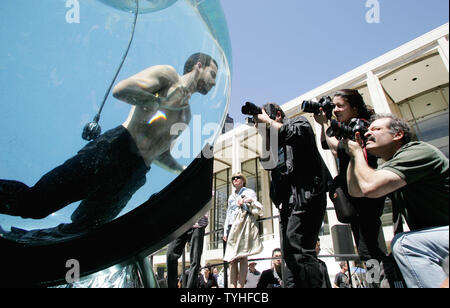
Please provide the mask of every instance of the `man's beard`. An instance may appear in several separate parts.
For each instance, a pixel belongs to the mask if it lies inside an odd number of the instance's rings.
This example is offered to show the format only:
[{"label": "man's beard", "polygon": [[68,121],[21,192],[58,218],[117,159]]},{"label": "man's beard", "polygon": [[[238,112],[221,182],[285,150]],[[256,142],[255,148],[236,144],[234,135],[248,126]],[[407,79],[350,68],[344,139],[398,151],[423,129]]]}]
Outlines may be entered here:
[{"label": "man's beard", "polygon": [[197,86],[197,91],[202,94],[205,95],[209,92],[210,89],[207,86],[206,82],[202,80],[199,80]]},{"label": "man's beard", "polygon": [[368,138],[367,138],[366,142],[370,141],[375,143],[376,142],[376,138],[372,136]]}]

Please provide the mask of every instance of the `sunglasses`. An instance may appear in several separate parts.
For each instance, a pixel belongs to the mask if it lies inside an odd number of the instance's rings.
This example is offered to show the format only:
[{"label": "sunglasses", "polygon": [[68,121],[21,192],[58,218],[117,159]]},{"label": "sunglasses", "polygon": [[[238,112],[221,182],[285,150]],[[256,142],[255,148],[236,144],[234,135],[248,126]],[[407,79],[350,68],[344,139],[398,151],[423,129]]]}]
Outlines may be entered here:
[{"label": "sunglasses", "polygon": [[232,177],[231,180],[233,181],[237,179],[242,179],[242,177],[238,176],[234,176],[236,177]]}]

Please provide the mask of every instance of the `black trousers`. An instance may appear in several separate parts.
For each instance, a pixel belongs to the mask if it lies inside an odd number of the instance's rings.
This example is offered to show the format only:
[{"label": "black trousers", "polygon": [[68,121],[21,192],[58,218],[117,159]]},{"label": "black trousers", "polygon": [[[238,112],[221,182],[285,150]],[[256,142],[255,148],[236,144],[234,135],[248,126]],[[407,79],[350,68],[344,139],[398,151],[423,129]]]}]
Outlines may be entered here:
[{"label": "black trousers", "polygon": [[188,241],[190,242],[190,268],[188,278],[183,274],[182,284],[183,288],[197,288],[199,271],[201,266],[201,258],[203,250],[204,237],[205,233],[205,227],[201,228],[192,228],[178,238],[169,245],[166,256],[167,260],[167,278],[168,288],[177,288],[178,268],[178,259],[182,256],[185,246]]},{"label": "black trousers", "polygon": [[126,205],[136,191],[146,183],[146,173],[151,169],[146,166],[132,137],[122,125],[106,132],[94,141],[90,142],[73,157],[43,176],[34,186],[30,187],[18,181],[0,180],[0,213],[28,218],[40,219],[76,201],[82,201],[71,217],[73,227],[77,226],[82,229],[108,222],[116,217]]},{"label": "black trousers", "polygon": [[352,202],[356,210],[357,214],[350,224],[359,255],[362,261],[366,261],[374,258],[380,262],[384,259],[386,255],[380,247],[378,239],[382,228],[381,217],[383,213],[384,203],[384,198],[368,200],[366,198],[362,199],[353,199]]},{"label": "black trousers", "polygon": [[315,247],[324,218],[326,207],[326,195],[321,195],[309,201],[307,205],[302,207],[302,211],[296,210],[296,206],[287,206],[283,205],[280,211],[280,226],[282,238],[281,248],[283,258],[286,264],[285,272],[286,278],[285,277],[286,288],[322,288],[325,277],[321,269],[321,265],[316,257]]}]

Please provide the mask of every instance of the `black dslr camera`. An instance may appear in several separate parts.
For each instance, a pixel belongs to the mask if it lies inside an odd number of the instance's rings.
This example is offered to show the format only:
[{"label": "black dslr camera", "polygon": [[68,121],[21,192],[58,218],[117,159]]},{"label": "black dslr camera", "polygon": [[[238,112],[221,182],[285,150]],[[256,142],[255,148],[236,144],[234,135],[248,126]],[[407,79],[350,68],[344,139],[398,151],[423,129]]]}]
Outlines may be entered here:
[{"label": "black dslr camera", "polygon": [[324,96],[318,101],[320,102],[307,101],[303,101],[301,108],[304,111],[302,112],[318,114],[320,113],[320,108],[323,108],[324,113],[325,112],[328,119],[331,119],[333,110],[334,110],[335,106],[336,105],[332,102],[332,98],[329,96]]},{"label": "black dslr camera", "polygon": [[[251,116],[253,117],[259,114],[262,114],[262,108],[261,108],[250,102],[246,102],[246,103],[241,109],[242,114]],[[267,104],[264,108],[265,111],[271,119],[275,120],[277,112],[276,107],[272,104]],[[254,119],[250,117],[246,118],[246,124],[250,125],[254,125],[255,123]]]},{"label": "black dslr camera", "polygon": [[353,118],[348,125],[334,120],[331,121],[331,126],[327,129],[326,133],[328,137],[335,137],[338,139],[350,139],[354,140],[356,131],[357,133],[358,131],[365,142],[364,134],[368,131],[369,122],[363,119]]}]

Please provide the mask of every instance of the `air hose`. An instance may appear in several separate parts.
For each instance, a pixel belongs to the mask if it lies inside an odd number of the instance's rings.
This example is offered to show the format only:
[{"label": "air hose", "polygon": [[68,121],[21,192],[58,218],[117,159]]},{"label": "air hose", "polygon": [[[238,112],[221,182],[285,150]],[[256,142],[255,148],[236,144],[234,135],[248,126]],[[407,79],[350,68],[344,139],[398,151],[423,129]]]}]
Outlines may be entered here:
[{"label": "air hose", "polygon": [[112,87],[115,82],[120,71],[128,54],[131,44],[133,40],[139,9],[139,0],[136,0],[136,7],[133,25],[132,26],[132,30],[129,41],[128,46],[125,52],[122,57],[121,63],[116,72],[114,77],[111,82],[107,91],[106,92],[102,103],[97,114],[95,116],[92,122],[87,123],[84,128],[82,134],[82,138],[87,141],[95,140],[101,133],[101,128],[99,124],[100,116],[102,111],[110,92]]}]

